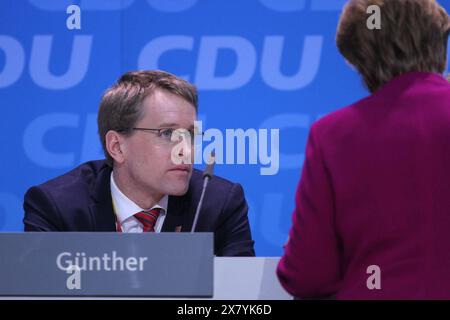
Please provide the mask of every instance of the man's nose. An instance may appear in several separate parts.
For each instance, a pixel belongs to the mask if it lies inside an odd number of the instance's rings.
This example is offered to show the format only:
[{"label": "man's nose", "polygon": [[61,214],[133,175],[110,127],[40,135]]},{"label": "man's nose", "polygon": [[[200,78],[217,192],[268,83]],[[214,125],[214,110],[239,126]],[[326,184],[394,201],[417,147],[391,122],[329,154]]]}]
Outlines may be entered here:
[{"label": "man's nose", "polygon": [[179,139],[181,139],[180,144],[181,142],[181,147],[178,154],[180,158],[181,158],[183,163],[188,164],[189,164],[193,161],[191,161],[192,151],[192,145],[191,145],[189,137],[185,137],[185,136],[181,138]]}]

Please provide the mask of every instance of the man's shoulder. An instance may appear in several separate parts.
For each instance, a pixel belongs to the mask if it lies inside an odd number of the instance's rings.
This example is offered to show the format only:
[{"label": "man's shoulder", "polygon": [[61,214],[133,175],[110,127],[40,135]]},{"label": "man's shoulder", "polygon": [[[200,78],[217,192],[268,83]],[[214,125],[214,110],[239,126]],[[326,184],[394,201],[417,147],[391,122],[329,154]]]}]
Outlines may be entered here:
[{"label": "man's shoulder", "polygon": [[[209,207],[213,207],[222,206],[230,202],[239,201],[246,198],[243,187],[238,183],[236,183],[216,175],[214,175],[209,182],[207,187],[207,191],[205,195],[205,201],[203,205],[204,210],[208,210]],[[198,202],[202,192],[203,184],[203,172],[199,170],[194,170],[190,181],[188,193],[184,195],[192,200],[194,204]]]},{"label": "man's shoulder", "polygon": [[[227,192],[231,190],[231,189],[239,184],[226,179],[219,176],[214,175],[211,179],[208,184],[208,189],[212,189],[216,192]],[[203,172],[194,168],[192,175],[190,183],[190,189],[193,191],[197,191],[201,192],[203,185]]]},{"label": "man's shoulder", "polygon": [[67,172],[61,175],[51,179],[30,189],[38,188],[48,193],[52,193],[65,194],[75,196],[72,192],[78,193],[85,189],[90,189],[95,183],[99,174],[107,174],[111,172],[111,170],[104,160],[96,160],[92,161],[86,162]]},{"label": "man's shoulder", "polygon": [[110,173],[111,171],[104,161],[90,161],[80,165],[72,170],[41,184],[29,188],[24,197],[24,205],[25,215],[24,219],[25,229],[29,231],[39,230],[52,231],[83,231],[94,230],[94,226],[89,213],[91,205],[95,203],[93,200],[99,199],[99,190],[107,190]]}]

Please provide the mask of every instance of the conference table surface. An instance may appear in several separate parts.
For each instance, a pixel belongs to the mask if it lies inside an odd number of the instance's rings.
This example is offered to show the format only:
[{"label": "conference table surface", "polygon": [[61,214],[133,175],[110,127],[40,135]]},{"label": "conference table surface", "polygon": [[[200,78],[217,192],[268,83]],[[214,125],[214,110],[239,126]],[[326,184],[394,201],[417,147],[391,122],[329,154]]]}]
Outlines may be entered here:
[{"label": "conference table surface", "polygon": [[[202,299],[225,300],[291,300],[294,298],[286,292],[281,286],[275,272],[280,257],[214,257],[214,292],[212,298],[200,298]],[[179,298],[137,297],[73,297],[69,296],[47,297],[27,297],[23,296],[17,297],[0,297],[0,299],[21,299],[31,299],[35,300],[46,299],[97,299],[147,299],[178,300],[201,299],[197,297],[190,298],[186,297]]]}]

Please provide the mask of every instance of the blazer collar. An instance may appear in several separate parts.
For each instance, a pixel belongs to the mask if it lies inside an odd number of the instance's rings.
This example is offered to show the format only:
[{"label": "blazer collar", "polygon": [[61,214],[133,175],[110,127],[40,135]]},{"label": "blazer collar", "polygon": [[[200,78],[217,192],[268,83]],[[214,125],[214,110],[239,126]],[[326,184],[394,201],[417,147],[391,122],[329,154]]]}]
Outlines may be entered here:
[{"label": "blazer collar", "polygon": [[116,231],[115,216],[112,204],[112,200],[110,188],[110,176],[112,169],[105,163],[99,170],[91,190],[91,196],[94,201],[90,206],[90,211],[93,222],[93,231]]},{"label": "blazer collar", "polygon": [[189,197],[185,195],[183,196],[169,196],[168,207],[167,214],[162,228],[162,232],[189,232],[190,230],[188,216],[189,218]]}]

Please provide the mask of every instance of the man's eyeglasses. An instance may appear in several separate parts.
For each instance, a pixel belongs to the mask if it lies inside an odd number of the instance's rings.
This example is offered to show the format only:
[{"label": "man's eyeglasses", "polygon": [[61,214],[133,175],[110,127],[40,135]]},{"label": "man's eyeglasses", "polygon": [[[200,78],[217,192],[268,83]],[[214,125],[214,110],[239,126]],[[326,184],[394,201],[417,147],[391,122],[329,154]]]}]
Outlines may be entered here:
[{"label": "man's eyeglasses", "polygon": [[150,132],[156,134],[160,141],[167,144],[175,144],[185,139],[193,145],[196,141],[196,139],[203,136],[203,132],[199,132],[197,129],[193,129],[187,130],[188,129],[161,128],[158,129],[154,128],[146,128],[134,127],[128,129],[116,130],[119,132],[124,132],[132,130]]}]

